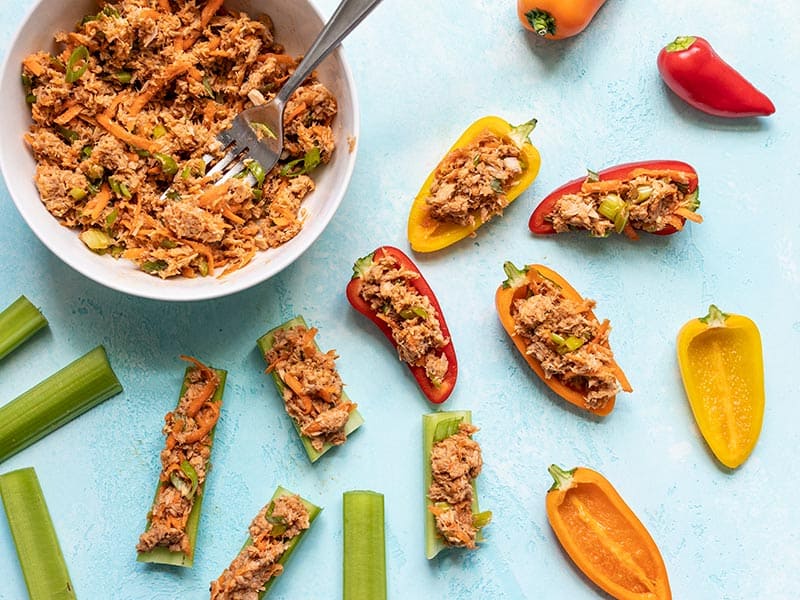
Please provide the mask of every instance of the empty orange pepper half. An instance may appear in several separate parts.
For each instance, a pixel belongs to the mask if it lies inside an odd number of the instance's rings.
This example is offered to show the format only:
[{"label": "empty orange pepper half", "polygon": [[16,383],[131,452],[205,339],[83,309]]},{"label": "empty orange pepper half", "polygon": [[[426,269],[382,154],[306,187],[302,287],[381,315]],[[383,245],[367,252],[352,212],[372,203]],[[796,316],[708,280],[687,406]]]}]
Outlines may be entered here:
[{"label": "empty orange pepper half", "polygon": [[[535,179],[538,174],[541,160],[538,150],[530,142],[529,136],[536,124],[536,118],[517,126],[513,126],[502,118],[494,116],[488,116],[479,119],[469,126],[448,151],[443,160],[454,150],[467,147],[487,131],[517,146],[520,150],[520,159],[522,170],[509,189],[505,191],[505,196],[509,204],[523,193]],[[438,165],[427,178],[413,202],[408,219],[407,234],[412,249],[417,252],[430,252],[440,250],[471,235],[484,223],[477,211],[471,214],[473,222],[469,225],[440,221],[432,218],[427,201],[438,170]]]},{"label": "empty orange pepper half", "polygon": [[755,446],[761,430],[765,403],[763,362],[760,333],[755,323],[746,316],[724,313],[711,304],[708,316],[691,320],[682,327],[677,338],[677,353],[682,380],[695,420],[707,444],[720,462],[730,468],[737,468],[748,458]]},{"label": "empty orange pepper half", "polygon": [[[527,298],[530,294],[528,283],[545,278],[556,284],[566,298],[579,302],[583,300],[582,296],[562,277],[554,271],[542,265],[535,264],[519,269],[510,262],[506,262],[503,267],[508,278],[497,288],[495,299],[496,309],[502,325],[531,368],[551,390],[563,399],[583,409],[601,416],[609,415],[615,404],[615,397],[599,408],[591,408],[586,401],[587,391],[569,386],[555,376],[547,377],[542,366],[535,357],[527,353],[527,341],[516,332],[516,325],[513,314],[515,300]],[[613,362],[613,371],[622,389],[627,392],[631,392],[632,388],[624,373],[618,364]]]},{"label": "empty orange pepper half", "polygon": [[600,588],[618,600],[670,600],[671,593],[665,564],[656,544],[644,526],[606,478],[596,471],[581,466],[568,471],[552,464],[548,469],[555,482],[546,495],[546,509],[549,522],[561,545],[579,569]]}]

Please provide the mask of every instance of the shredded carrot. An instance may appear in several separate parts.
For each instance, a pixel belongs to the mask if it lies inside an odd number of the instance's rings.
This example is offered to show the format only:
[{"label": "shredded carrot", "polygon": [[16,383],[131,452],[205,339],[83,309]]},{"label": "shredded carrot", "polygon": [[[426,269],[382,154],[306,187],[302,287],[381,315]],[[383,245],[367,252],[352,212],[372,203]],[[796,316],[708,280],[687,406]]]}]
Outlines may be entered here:
[{"label": "shredded carrot", "polygon": [[213,369],[210,368],[191,356],[181,355],[180,358],[194,364],[201,372],[206,381],[205,385],[192,401],[186,406],[185,414],[190,417],[194,417],[202,407],[204,403],[210,399],[219,386],[219,379]]},{"label": "shredded carrot", "polygon": [[202,80],[203,76],[202,72],[198,68],[193,65],[190,65],[187,71],[187,77],[193,81],[198,82]]},{"label": "shredded carrot", "polygon": [[124,251],[122,255],[125,259],[136,260],[143,257],[146,253],[146,249],[141,247],[135,247],[133,248],[129,248]]},{"label": "shredded carrot", "polygon": [[53,120],[56,124],[60,125],[64,125],[70,121],[78,115],[82,109],[82,105],[74,104],[68,108]]},{"label": "shredded carrot", "polygon": [[288,122],[294,119],[301,114],[307,110],[307,103],[303,102],[297,105],[292,111],[287,113],[284,117],[284,122]]},{"label": "shredded carrot", "polygon": [[157,10],[153,9],[144,9],[139,13],[139,17],[144,18],[149,18],[154,20],[159,19],[161,15]]},{"label": "shredded carrot", "polygon": [[213,185],[207,188],[198,198],[197,205],[202,208],[210,208],[215,207],[217,201],[226,194],[229,188],[229,184],[223,183],[225,184]]},{"label": "shredded carrot", "polygon": [[275,60],[278,64],[289,65],[293,65],[297,62],[294,57],[288,54],[267,53],[258,56],[258,61],[263,62],[269,59]]},{"label": "shredded carrot", "polygon": [[610,328],[610,320],[606,319],[602,322],[601,322],[594,336],[591,341],[591,343],[597,343],[601,341]]},{"label": "shredded carrot", "polygon": [[86,203],[84,209],[93,221],[97,219],[108,204],[111,198],[111,190],[109,185],[105,182],[104,182],[97,193]]},{"label": "shredded carrot", "polygon": [[166,85],[174,79],[189,70],[192,66],[190,63],[182,62],[170,65],[164,69],[162,74],[149,82],[132,103],[129,110],[130,116],[136,116],[157,93],[162,87]]},{"label": "shredded carrot", "polygon": [[639,235],[631,225],[628,221],[624,226],[623,232],[629,239],[635,241],[639,239]]},{"label": "shredded carrot", "polygon": [[220,274],[220,278],[224,277],[233,272],[247,265],[255,256],[257,250],[254,245],[248,252],[240,257],[239,260],[234,263]]},{"label": "shredded carrot", "polygon": [[246,221],[234,212],[226,202],[222,202],[222,215],[235,224],[240,225],[246,222]]},{"label": "shredded carrot", "polygon": [[223,0],[208,0],[208,1],[201,11],[200,20],[200,25],[199,29],[191,34],[189,38],[185,39],[183,43],[183,50],[186,51],[194,44],[213,17],[221,7],[223,3]]},{"label": "shredded carrot", "polygon": [[640,176],[648,176],[654,178],[665,178],[677,181],[683,183],[689,183],[692,175],[689,173],[676,170],[664,169],[653,169],[639,168],[631,171],[631,177],[634,178]]},{"label": "shredded carrot", "polygon": [[153,153],[158,152],[159,146],[153,141],[129,132],[123,127],[108,116],[104,114],[98,114],[96,117],[97,123],[99,124],[110,133],[122,141],[127,143],[137,148]]},{"label": "shredded carrot", "polygon": [[676,230],[681,231],[684,226],[684,221],[678,216],[674,214],[665,216],[665,222],[669,225],[675,228]]},{"label": "shredded carrot", "polygon": [[209,433],[219,419],[220,411],[219,403],[215,402],[207,402],[203,408],[209,407],[211,415],[207,416],[205,412],[199,413],[196,420],[198,424],[197,429],[186,434],[181,441],[184,443],[193,443],[200,440]]},{"label": "shredded carrot", "polygon": [[169,1],[170,0],[158,0],[158,4],[160,9],[167,13],[171,13],[171,7]]},{"label": "shredded carrot", "polygon": [[212,99],[209,99],[206,103],[203,110],[203,122],[206,126],[212,124],[218,108],[218,104]]},{"label": "shredded carrot", "polygon": [[182,52],[184,48],[184,44],[185,40],[182,36],[179,35],[174,38],[173,39],[173,48],[174,48],[176,52]]},{"label": "shredded carrot", "polygon": [[44,72],[44,68],[41,64],[38,59],[38,55],[30,55],[25,58],[22,63],[25,68],[34,76],[41,76]]},{"label": "shredded carrot", "polygon": [[201,243],[186,239],[182,240],[193,248],[193,249],[206,258],[208,269],[208,273],[213,273],[215,269],[215,261],[213,253],[211,249],[207,246]]},{"label": "shredded carrot", "polygon": [[582,183],[581,190],[584,193],[608,192],[618,190],[621,186],[623,182],[617,179],[612,180],[590,181],[585,181]]},{"label": "shredded carrot", "polygon": [[678,215],[696,223],[703,223],[703,217],[695,212],[683,207],[679,207],[673,212]]},{"label": "shredded carrot", "polygon": [[284,382],[293,392],[299,396],[305,395],[305,391],[301,382],[295,377],[289,373],[284,373],[282,377]]}]

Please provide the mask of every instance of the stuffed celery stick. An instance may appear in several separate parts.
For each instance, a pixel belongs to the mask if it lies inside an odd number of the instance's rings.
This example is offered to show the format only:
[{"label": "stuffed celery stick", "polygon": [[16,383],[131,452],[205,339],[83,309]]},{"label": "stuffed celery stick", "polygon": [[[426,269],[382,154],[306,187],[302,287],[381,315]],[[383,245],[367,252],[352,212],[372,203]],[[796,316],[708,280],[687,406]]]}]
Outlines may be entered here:
[{"label": "stuffed celery stick", "polygon": [[431,560],[443,549],[453,547],[477,548],[477,542],[482,541],[481,529],[491,521],[491,511],[479,512],[477,490],[475,479],[482,469],[482,458],[480,446],[471,437],[479,429],[471,424],[471,411],[450,411],[423,415],[423,447],[425,506],[425,543],[426,557]]},{"label": "stuffed celery stick", "polygon": [[385,600],[387,596],[386,581],[384,495],[373,491],[348,491],[343,494],[343,600]]},{"label": "stuffed celery stick", "polygon": [[364,422],[362,417],[343,389],[343,385],[334,363],[337,357],[334,350],[323,353],[314,339],[318,329],[308,327],[302,316],[297,316],[264,334],[257,342],[259,348],[268,366],[267,371],[272,378],[312,463],[318,459],[333,446],[343,444],[348,436]]},{"label": "stuffed celery stick", "polygon": [[75,600],[76,597],[37,475],[33,468],[25,468],[0,475],[0,493],[30,600]]},{"label": "stuffed celery stick", "polygon": [[194,365],[186,368],[177,408],[166,415],[163,432],[166,437],[165,448],[161,453],[161,471],[153,505],[148,515],[147,526],[137,545],[138,561],[192,567],[199,521],[215,427],[219,418],[227,371],[211,368],[190,357],[181,356]]},{"label": "stuffed celery stick", "polygon": [[35,333],[49,323],[39,310],[24,295],[0,312],[0,360],[1,360]]},{"label": "stuffed celery stick", "polygon": [[268,504],[261,509],[249,526],[249,537],[238,554],[217,580],[213,581],[210,586],[210,600],[227,600],[233,598],[263,598],[281,573],[286,563],[322,509],[282,487],[278,487]]}]

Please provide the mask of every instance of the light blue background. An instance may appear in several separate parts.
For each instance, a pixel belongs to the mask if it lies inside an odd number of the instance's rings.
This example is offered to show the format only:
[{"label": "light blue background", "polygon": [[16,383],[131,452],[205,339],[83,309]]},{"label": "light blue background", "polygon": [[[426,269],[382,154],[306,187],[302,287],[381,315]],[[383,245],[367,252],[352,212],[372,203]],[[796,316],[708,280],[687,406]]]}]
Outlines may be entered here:
[{"label": "light blue background", "polygon": [[[427,1],[386,0],[344,44],[360,94],[362,129],[356,172],[341,209],[313,248],[276,278],[229,298],[188,304],[167,304],[124,296],[97,285],[64,265],[29,232],[0,183],[0,307],[24,293],[46,314],[51,327],[0,363],[0,402],[7,401],[98,344],[104,344],[126,391],[0,465],[0,472],[35,465],[80,599],[200,598],[238,550],[250,520],[280,483],[326,508],[272,592],[275,598],[327,599],[341,597],[341,492],[365,487],[385,493],[387,554],[390,598],[505,598],[580,599],[606,597],[577,571],[557,544],[543,512],[549,463],[590,466],[604,473],[643,521],[662,550],[675,599],[788,599],[800,596],[797,423],[800,271],[798,196],[800,9],[794,0],[754,3],[717,0],[660,2],[609,0],[586,32],[569,41],[542,41],[521,30],[512,0]],[[513,122],[540,119],[533,138],[543,157],[540,175],[529,191],[475,238],[433,255],[415,257],[445,310],[460,364],[459,382],[446,408],[472,409],[486,463],[480,484],[482,506],[495,512],[485,545],[475,553],[453,552],[429,563],[423,556],[421,414],[431,409],[378,330],[349,307],[343,292],[354,260],[384,243],[408,249],[404,228],[411,201],[428,172],[467,125],[484,114],[498,114]],[[597,315],[613,322],[612,347],[635,388],[605,420],[596,420],[560,401],[533,375],[501,329],[492,300],[506,261],[549,264],[598,304]],[[751,458],[734,473],[718,466],[702,441],[683,393],[675,357],[675,334],[686,320],[704,314],[710,302],[755,319],[763,335],[767,401],[762,436]],[[230,370],[193,571],[136,564],[134,550],[157,479],[163,414],[174,406],[183,366],[181,352]],[[703,222],[671,237],[594,240],[579,234],[533,239],[526,226],[530,213],[545,193],[592,168],[651,158],[674,158],[692,163],[700,174]],[[254,347],[258,335],[299,312],[320,329],[321,346],[338,349],[340,371],[367,422],[346,445],[310,466]],[[678,35],[700,34],[774,100],[778,112],[770,118],[730,121],[704,116],[676,99],[660,81],[655,64],[658,49]],[[25,591],[5,519],[0,517],[0,599],[25,598]],[[31,0],[0,2],[0,56],[4,54]],[[336,0],[317,0],[326,17]]]}]

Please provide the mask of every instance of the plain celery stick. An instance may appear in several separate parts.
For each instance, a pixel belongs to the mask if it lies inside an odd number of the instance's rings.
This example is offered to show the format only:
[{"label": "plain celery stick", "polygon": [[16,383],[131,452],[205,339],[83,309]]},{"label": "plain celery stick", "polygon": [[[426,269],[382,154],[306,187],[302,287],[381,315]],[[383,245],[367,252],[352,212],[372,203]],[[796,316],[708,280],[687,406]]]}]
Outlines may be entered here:
[{"label": "plain celery stick", "polygon": [[384,521],[384,495],[371,491],[347,491],[343,495],[343,600],[386,600],[385,526]]},{"label": "plain celery stick", "polygon": [[45,500],[34,468],[26,468],[0,475],[0,493],[20,564],[27,587],[30,600],[75,600],[76,597]]},{"label": "plain celery stick", "polygon": [[0,463],[98,404],[122,391],[122,387],[110,365],[104,347],[98,346],[7,404],[0,408]]},{"label": "plain celery stick", "polygon": [[6,356],[40,329],[46,326],[48,322],[41,312],[23,295],[0,313],[0,360]]}]

